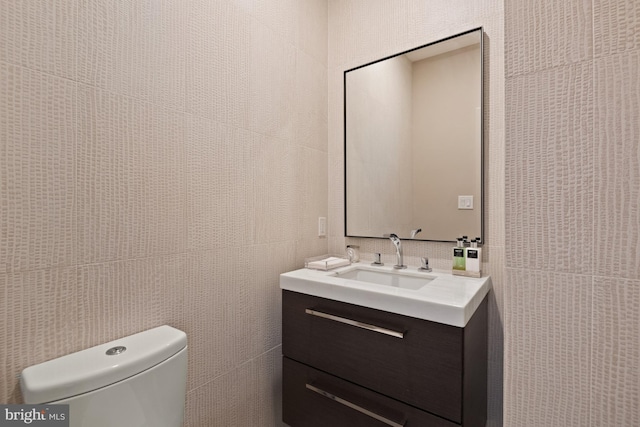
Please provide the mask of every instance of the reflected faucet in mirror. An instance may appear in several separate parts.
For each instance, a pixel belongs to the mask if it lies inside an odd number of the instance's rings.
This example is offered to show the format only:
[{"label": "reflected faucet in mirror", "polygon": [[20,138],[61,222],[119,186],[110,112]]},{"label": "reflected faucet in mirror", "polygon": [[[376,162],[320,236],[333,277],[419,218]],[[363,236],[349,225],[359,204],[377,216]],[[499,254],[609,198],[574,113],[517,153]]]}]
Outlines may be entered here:
[{"label": "reflected faucet in mirror", "polygon": [[391,233],[392,234],[386,234],[382,236],[389,238],[394,245],[396,250],[397,262],[393,267],[395,269],[404,269],[408,267],[403,264],[403,253],[401,241],[399,237],[395,234]]},{"label": "reflected faucet in mirror", "polygon": [[420,228],[416,229],[415,229],[411,231],[411,239],[414,239],[416,235],[422,231],[422,229]]}]

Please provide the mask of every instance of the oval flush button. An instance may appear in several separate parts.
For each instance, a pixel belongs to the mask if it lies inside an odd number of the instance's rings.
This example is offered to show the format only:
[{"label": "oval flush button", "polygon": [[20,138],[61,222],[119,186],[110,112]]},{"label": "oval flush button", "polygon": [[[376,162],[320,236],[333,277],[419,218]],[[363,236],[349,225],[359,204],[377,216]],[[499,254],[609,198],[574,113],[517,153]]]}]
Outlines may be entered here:
[{"label": "oval flush button", "polygon": [[117,347],[113,347],[106,351],[106,355],[112,356],[113,355],[118,355],[126,351],[126,347],[122,346],[115,346]]}]

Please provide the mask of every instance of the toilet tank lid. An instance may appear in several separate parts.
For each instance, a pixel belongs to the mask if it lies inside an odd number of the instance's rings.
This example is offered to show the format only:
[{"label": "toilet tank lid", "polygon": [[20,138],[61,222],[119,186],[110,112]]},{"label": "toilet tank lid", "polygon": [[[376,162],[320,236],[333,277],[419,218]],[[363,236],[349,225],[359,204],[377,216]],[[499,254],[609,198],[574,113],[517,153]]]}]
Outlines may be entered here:
[{"label": "toilet tank lid", "polygon": [[[84,393],[112,384],[135,375],[160,363],[187,347],[187,338],[184,332],[169,326],[164,325],[55,359],[36,365],[30,366],[22,371],[20,382],[24,401],[31,404],[52,402]],[[126,350],[114,355],[107,355],[107,350],[124,346]]]}]

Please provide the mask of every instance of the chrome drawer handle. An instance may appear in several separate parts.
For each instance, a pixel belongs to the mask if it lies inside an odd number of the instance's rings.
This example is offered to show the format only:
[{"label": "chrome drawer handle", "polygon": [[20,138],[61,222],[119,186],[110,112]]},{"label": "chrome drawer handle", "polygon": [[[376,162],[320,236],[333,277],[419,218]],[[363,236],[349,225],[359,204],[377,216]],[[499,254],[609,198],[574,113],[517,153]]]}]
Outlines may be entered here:
[{"label": "chrome drawer handle", "polygon": [[330,399],[346,406],[368,416],[388,425],[394,427],[404,427],[405,423],[404,422],[401,424],[393,421],[374,413],[355,404],[334,395],[309,384],[306,384],[306,388],[319,394]]},{"label": "chrome drawer handle", "polygon": [[341,317],[332,315],[314,310],[310,309],[305,309],[305,313],[308,314],[342,323],[354,326],[368,330],[384,334],[398,338],[404,338],[404,333],[395,331],[369,324],[364,323],[357,321]]}]

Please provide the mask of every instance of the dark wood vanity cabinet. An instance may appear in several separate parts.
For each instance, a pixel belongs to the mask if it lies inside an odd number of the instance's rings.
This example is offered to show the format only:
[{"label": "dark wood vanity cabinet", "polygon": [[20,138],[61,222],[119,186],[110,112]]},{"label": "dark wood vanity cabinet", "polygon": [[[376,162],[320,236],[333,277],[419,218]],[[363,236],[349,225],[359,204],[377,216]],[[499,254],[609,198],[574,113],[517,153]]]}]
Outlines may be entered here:
[{"label": "dark wood vanity cabinet", "polygon": [[292,427],[416,426],[421,427],[485,426],[486,420],[487,344],[487,299],[485,299],[464,328],[456,327],[294,292],[283,290],[283,421]]}]

